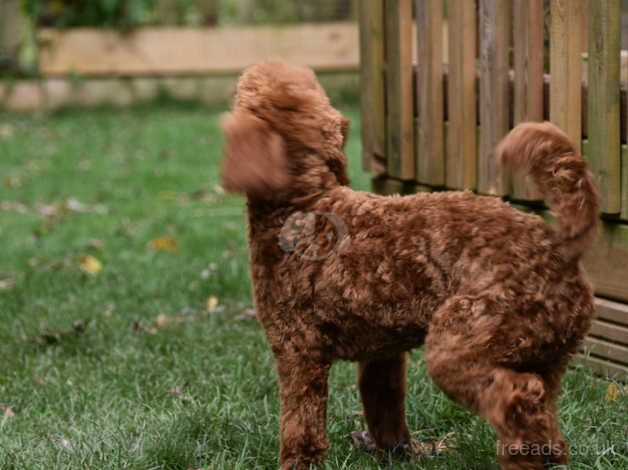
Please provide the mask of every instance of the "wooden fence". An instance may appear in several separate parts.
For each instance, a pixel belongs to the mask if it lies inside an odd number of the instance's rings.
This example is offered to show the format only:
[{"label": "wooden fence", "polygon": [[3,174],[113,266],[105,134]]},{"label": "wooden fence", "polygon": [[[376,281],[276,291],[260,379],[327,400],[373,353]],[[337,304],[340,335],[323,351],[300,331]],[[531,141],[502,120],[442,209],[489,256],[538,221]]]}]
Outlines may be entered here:
[{"label": "wooden fence", "polygon": [[151,100],[159,96],[169,96],[176,99],[197,100],[211,105],[224,104],[232,95],[238,74],[246,67],[267,57],[280,57],[291,63],[311,66],[318,72],[322,72],[322,81],[332,96],[357,90],[359,59],[358,28],[356,22],[330,22],[326,23],[303,23],[278,26],[249,26],[193,28],[141,28],[128,32],[87,28],[75,28],[66,30],[42,29],[38,31],[39,54],[37,64],[41,76],[37,79],[0,82],[0,109],[30,110],[53,109],[66,106],[127,105]]},{"label": "wooden fence", "polygon": [[[494,147],[513,125],[522,121],[549,119],[564,129],[585,155],[598,180],[603,197],[603,231],[585,262],[598,296],[598,315],[587,341],[588,364],[602,372],[628,378],[628,128],[626,90],[628,79],[628,57],[620,53],[620,0],[551,0],[547,12],[542,0],[448,0],[447,32],[443,37],[443,0],[363,0],[360,4],[360,31],[363,167],[377,174],[373,181],[374,189],[382,194],[451,189],[471,189],[479,193],[507,198],[525,210],[539,209],[540,195],[527,179],[512,179],[501,170],[494,157]],[[544,30],[548,29],[549,48],[547,52]]]},{"label": "wooden fence", "polygon": [[143,28],[127,33],[89,28],[79,28],[67,30],[44,29],[39,32],[39,41],[42,45],[39,57],[39,71],[45,76],[61,76],[74,73],[84,76],[120,76],[175,75],[221,73],[240,73],[242,69],[266,57],[281,57],[291,63],[311,66],[318,71],[333,70],[356,70],[359,59],[357,24],[350,22],[333,22],[274,26],[217,27],[213,28]]}]

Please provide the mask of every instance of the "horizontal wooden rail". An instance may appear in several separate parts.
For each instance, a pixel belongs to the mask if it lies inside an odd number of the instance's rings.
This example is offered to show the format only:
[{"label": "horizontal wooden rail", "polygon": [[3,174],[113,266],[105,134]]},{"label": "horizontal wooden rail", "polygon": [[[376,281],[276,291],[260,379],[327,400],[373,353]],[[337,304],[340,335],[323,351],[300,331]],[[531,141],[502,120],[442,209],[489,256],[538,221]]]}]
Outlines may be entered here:
[{"label": "horizontal wooden rail", "polygon": [[[622,85],[618,91],[621,105],[620,122],[620,138],[622,143],[628,143],[628,124],[626,108],[628,107],[628,94],[626,86]],[[583,139],[588,138],[588,87],[587,82],[585,79],[581,85],[581,116],[582,128],[581,133]],[[542,116],[543,120],[550,120],[550,115],[549,110],[550,74],[543,74],[543,87]],[[514,75],[511,71],[509,75],[508,95],[509,105],[509,127],[514,126],[515,120],[514,106],[515,100],[514,94],[515,90]],[[444,96],[443,112],[445,121],[450,121],[449,102],[450,100],[449,93],[446,92]],[[449,83],[449,68],[447,64],[443,65],[443,89],[448,91]],[[480,75],[476,73],[475,84],[476,82],[476,91],[478,90],[482,79]],[[476,113],[476,124],[480,124],[480,118],[478,110]],[[475,95],[476,111],[479,105],[479,97]],[[626,54],[627,70],[628,75],[628,54]]]},{"label": "horizontal wooden rail", "polygon": [[600,298],[596,298],[596,317],[584,345],[584,350],[587,355],[587,364],[598,371],[625,381],[628,380],[628,305]]},{"label": "horizontal wooden rail", "polygon": [[359,49],[358,26],[352,22],[334,22],[285,26],[200,28],[144,28],[128,33],[83,28],[66,30],[43,29],[39,33],[39,41],[42,46],[38,65],[42,74],[49,76],[77,73],[88,76],[119,75],[127,76],[148,75],[180,75],[192,73],[223,72],[227,73],[236,72],[264,58],[271,57],[281,57],[294,64],[308,65],[318,70],[357,70],[359,65]]}]

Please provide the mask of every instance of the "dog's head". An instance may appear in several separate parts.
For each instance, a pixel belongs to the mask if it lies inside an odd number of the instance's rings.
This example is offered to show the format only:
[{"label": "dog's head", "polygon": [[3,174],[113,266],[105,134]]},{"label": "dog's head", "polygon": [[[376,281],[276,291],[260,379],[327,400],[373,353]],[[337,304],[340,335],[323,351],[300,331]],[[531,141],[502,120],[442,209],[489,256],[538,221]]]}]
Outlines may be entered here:
[{"label": "dog's head", "polygon": [[289,187],[293,175],[312,169],[320,174],[322,164],[334,175],[338,184],[348,184],[346,173],[346,160],[342,151],[348,135],[349,123],[330,103],[324,91],[309,68],[292,66],[278,60],[267,60],[247,69],[238,81],[232,112],[223,119],[223,129],[227,142],[222,184],[228,190],[251,196],[268,197]]}]

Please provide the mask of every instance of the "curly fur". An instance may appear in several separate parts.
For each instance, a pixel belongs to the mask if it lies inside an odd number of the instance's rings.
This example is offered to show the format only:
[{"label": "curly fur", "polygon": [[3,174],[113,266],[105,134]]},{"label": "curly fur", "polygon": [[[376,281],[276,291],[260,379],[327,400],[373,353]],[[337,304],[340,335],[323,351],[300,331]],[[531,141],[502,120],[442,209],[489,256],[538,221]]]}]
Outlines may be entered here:
[{"label": "curly fur", "polygon": [[[589,327],[593,312],[592,292],[578,260],[595,233],[599,198],[585,163],[562,132],[550,124],[523,124],[514,129],[497,150],[505,164],[530,171],[559,218],[555,228],[536,215],[519,212],[497,198],[481,197],[465,191],[385,197],[349,189],[343,148],[349,123],[332,106],[310,70],[271,60],[252,66],[240,78],[231,115],[224,121],[227,142],[224,180],[227,187],[247,196],[251,271],[258,316],[276,359],[281,399],[281,469],[302,468],[323,461],[328,445],[325,431],[328,371],[335,360],[359,361],[359,386],[369,433],[380,448],[395,448],[410,440],[404,412],[406,352],[425,343],[425,359],[430,377],[450,398],[487,418],[500,437],[499,458],[503,469],[538,469],[547,461],[564,463],[568,449],[558,428],[555,404],[563,371]],[[531,455],[524,445],[550,445],[551,453]],[[347,235],[342,240],[335,219],[341,220]]]}]

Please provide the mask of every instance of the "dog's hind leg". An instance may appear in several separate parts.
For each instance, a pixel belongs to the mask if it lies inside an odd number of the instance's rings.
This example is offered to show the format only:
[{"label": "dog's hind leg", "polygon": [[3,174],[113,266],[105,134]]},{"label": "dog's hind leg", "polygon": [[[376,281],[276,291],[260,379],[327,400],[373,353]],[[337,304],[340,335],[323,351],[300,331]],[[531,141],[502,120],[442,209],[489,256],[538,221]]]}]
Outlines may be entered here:
[{"label": "dog's hind leg", "polygon": [[307,355],[280,354],[276,358],[280,389],[281,411],[280,436],[281,443],[280,456],[282,470],[309,469],[311,464],[321,463],[324,459],[328,448],[328,443],[326,433],[326,415],[328,395],[328,389],[327,385],[330,363],[314,361]]},{"label": "dog's hind leg", "polygon": [[361,395],[365,418],[370,436],[379,448],[390,450],[400,449],[409,442],[410,436],[406,422],[405,409],[404,403],[406,394],[406,352],[395,356],[359,363],[359,387]]},{"label": "dog's hind leg", "polygon": [[544,469],[546,463],[567,463],[567,446],[558,429],[555,407],[558,373],[555,379],[547,380],[537,373],[519,371],[503,366],[504,356],[511,346],[503,344],[504,338],[500,336],[501,312],[496,311],[500,305],[478,297],[459,297],[450,300],[435,313],[426,338],[425,360],[429,374],[449,398],[481,415],[494,427],[499,436],[496,450],[503,470]]}]

